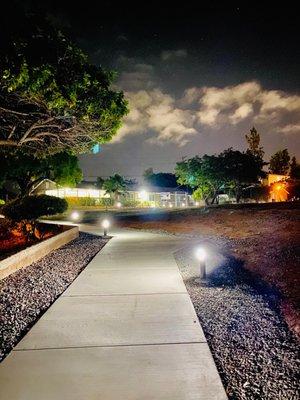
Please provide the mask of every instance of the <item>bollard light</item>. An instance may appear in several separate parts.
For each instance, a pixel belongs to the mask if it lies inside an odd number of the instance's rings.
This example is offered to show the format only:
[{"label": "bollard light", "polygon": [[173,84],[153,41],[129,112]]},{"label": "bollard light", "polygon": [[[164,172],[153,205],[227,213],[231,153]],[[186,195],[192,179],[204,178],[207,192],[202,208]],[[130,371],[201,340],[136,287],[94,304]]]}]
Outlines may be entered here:
[{"label": "bollard light", "polygon": [[196,257],[199,261],[200,273],[200,279],[206,279],[206,268],[207,252],[204,247],[200,247],[198,248],[197,248],[195,253]]},{"label": "bollard light", "polygon": [[105,219],[102,221],[102,226],[104,230],[104,237],[108,236],[107,235],[107,231],[110,225],[110,224],[109,220]]},{"label": "bollard light", "polygon": [[117,202],[116,205],[117,208],[121,208],[122,206],[121,202]]},{"label": "bollard light", "polygon": [[169,208],[173,208],[173,204],[171,202],[169,205]]},{"label": "bollard light", "polygon": [[76,211],[75,211],[71,213],[71,219],[75,221],[76,221],[80,218],[80,214]]}]

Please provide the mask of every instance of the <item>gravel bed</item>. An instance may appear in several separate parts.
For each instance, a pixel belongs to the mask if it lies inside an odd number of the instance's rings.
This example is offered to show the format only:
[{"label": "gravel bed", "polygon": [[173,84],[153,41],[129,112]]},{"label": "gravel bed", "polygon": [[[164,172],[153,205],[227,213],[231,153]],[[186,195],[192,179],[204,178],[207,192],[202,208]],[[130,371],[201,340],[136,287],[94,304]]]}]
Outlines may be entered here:
[{"label": "gravel bed", "polygon": [[227,252],[229,247],[234,247],[234,243],[222,239],[202,238],[201,242],[208,249],[209,259],[207,265],[209,274],[207,280],[200,284],[194,281],[198,274],[198,267],[193,256],[194,246],[185,248],[175,253],[175,257],[211,350],[229,399],[254,400],[300,400],[299,375],[299,342],[288,328],[281,315],[278,308],[279,294],[258,280],[243,268],[240,262],[229,256]]},{"label": "gravel bed", "polygon": [[55,300],[70,284],[87,265],[89,262],[107,242],[98,236],[84,233],[80,233],[78,238],[58,249],[50,253],[39,261],[15,273],[0,281],[0,361],[2,361],[5,357],[24,335],[49,307]]}]

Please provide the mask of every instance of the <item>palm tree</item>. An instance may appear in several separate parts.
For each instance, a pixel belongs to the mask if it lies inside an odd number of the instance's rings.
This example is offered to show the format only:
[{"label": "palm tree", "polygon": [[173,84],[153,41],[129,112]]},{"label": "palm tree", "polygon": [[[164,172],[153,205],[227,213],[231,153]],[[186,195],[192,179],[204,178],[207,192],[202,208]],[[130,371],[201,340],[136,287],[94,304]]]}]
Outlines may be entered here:
[{"label": "palm tree", "polygon": [[126,191],[127,185],[128,182],[121,175],[117,174],[116,174],[112,176],[111,176],[107,179],[104,182],[102,188],[107,191],[105,192],[108,194],[115,200],[118,200],[120,195]]}]

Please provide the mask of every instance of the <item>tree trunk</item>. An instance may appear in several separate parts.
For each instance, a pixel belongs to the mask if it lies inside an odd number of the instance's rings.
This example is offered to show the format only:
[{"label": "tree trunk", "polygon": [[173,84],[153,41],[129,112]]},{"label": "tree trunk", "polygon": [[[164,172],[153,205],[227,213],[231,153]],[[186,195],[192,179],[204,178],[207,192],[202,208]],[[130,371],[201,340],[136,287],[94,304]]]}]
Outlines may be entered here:
[{"label": "tree trunk", "polygon": [[237,204],[240,202],[241,196],[241,189],[239,184],[237,184],[235,191],[235,195]]}]

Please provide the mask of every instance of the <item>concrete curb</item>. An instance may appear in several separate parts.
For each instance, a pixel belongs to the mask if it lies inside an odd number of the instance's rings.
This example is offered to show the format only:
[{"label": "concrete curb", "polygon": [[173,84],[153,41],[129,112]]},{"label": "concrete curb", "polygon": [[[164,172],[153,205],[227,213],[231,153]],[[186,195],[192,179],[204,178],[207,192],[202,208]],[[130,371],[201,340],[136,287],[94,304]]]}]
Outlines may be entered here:
[{"label": "concrete curb", "polygon": [[68,243],[78,237],[79,233],[78,226],[63,226],[63,232],[50,238],[29,247],[1,261],[0,262],[0,280],[6,277],[20,269],[24,268],[35,262],[39,260],[45,256],[52,251]]}]

